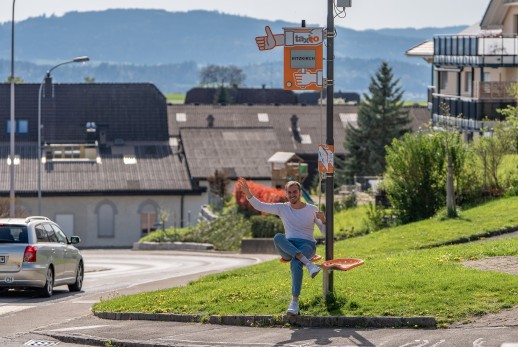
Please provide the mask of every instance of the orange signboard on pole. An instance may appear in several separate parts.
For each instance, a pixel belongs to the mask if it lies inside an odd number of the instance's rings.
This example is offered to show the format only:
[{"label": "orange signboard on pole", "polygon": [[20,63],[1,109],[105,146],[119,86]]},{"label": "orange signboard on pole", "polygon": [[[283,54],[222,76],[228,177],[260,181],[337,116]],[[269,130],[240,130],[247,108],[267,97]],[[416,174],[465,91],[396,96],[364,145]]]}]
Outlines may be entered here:
[{"label": "orange signboard on pole", "polygon": [[323,28],[298,28],[284,28],[284,90],[321,90],[323,85]]}]

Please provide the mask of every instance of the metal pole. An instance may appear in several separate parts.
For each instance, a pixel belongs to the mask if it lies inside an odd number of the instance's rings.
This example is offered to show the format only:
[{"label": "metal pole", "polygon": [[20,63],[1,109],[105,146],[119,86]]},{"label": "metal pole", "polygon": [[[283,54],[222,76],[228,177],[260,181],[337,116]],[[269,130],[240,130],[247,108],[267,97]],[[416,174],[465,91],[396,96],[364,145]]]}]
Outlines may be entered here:
[{"label": "metal pole", "polygon": [[[327,104],[326,123],[326,145],[334,145],[333,129],[334,97],[334,30],[334,0],[328,0],[327,35]],[[334,173],[327,173],[326,180],[326,260],[334,259]],[[333,293],[333,271],[323,271],[323,275],[328,278],[324,278],[324,298]]]},{"label": "metal pole", "polygon": [[42,156],[41,129],[41,107],[42,90],[46,77],[42,80],[42,81],[39,88],[38,99],[38,215],[41,215],[41,167]]},{"label": "metal pole", "polygon": [[51,72],[60,66],[72,63],[85,63],[89,61],[89,57],[85,56],[80,56],[68,61],[66,61],[56,65],[47,71],[41,83],[39,88],[38,99],[38,172],[37,188],[38,192],[38,215],[42,215],[41,203],[42,197],[42,190],[41,177],[42,173],[41,169],[42,161],[42,138],[41,134],[42,124],[42,90],[46,80],[51,78]]},{"label": "metal pole", "polygon": [[14,68],[14,26],[15,4],[15,0],[13,0],[12,12],[11,39],[11,67],[10,90],[10,165],[9,169],[10,181],[10,207],[9,216],[13,219],[15,216],[15,190],[14,192],[15,182],[14,160],[15,158],[15,103]]}]

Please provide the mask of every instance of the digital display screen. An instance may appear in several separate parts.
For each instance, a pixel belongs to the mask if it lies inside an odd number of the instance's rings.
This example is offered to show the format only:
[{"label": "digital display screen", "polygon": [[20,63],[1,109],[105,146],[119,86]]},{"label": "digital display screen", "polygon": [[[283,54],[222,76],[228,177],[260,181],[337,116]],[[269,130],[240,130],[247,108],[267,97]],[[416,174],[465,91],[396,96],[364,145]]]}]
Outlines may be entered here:
[{"label": "digital display screen", "polygon": [[314,69],[316,66],[316,50],[311,49],[305,50],[299,50],[291,49],[291,69]]}]

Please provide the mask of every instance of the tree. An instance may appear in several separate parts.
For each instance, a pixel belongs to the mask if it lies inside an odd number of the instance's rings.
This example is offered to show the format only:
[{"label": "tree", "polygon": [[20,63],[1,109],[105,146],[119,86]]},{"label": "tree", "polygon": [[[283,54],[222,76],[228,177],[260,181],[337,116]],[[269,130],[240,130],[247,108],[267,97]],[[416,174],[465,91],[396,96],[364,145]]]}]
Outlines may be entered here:
[{"label": "tree", "polygon": [[203,86],[215,87],[224,88],[232,87],[236,88],[243,83],[246,77],[242,70],[236,66],[232,65],[228,66],[213,65],[209,65],[201,69],[200,74],[200,84]]},{"label": "tree", "polygon": [[385,159],[386,148],[394,138],[399,138],[410,130],[409,126],[410,120],[408,112],[403,110],[403,104],[402,100],[403,92],[399,86],[399,79],[394,81],[392,70],[387,63],[383,62],[379,69],[371,80],[369,87],[370,95],[364,93],[363,100],[359,106],[357,126],[347,125],[344,144],[346,156],[339,170],[338,176],[344,178],[347,182],[351,182],[354,176],[373,176],[383,174],[386,163]]},{"label": "tree", "polygon": [[[15,84],[19,84],[24,83],[24,81],[21,77],[17,76],[14,76],[14,82]],[[11,81],[11,76],[8,76],[7,81],[6,79],[6,83],[10,83]]]},{"label": "tree", "polygon": [[95,77],[86,76],[85,78],[84,76],[84,83],[91,84],[96,82]]}]

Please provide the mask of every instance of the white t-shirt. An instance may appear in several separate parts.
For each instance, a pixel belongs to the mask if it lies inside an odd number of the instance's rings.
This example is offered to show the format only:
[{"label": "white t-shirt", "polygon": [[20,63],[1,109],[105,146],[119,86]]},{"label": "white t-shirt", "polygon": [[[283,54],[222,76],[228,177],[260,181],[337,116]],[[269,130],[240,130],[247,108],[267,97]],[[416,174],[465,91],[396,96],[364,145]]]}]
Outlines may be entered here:
[{"label": "white t-shirt", "polygon": [[315,241],[314,234],[314,226],[316,223],[321,233],[325,235],[325,226],[316,216],[316,212],[319,212],[317,206],[309,204],[300,209],[292,208],[290,202],[282,203],[266,203],[259,201],[257,198],[253,197],[248,200],[250,203],[256,210],[276,215],[280,217],[284,226],[286,238],[297,238]]}]

